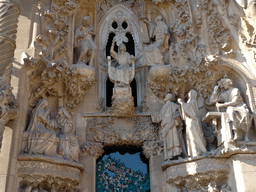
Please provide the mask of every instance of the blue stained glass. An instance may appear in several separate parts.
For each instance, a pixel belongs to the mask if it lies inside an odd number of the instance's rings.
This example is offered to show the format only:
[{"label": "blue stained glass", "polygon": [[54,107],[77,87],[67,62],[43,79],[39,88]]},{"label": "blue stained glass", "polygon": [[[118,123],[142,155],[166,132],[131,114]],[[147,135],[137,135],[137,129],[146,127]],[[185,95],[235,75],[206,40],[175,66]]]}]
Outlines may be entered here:
[{"label": "blue stained glass", "polygon": [[150,181],[149,174],[147,173],[143,173],[143,172],[139,170],[135,171],[130,168],[126,167],[126,165],[122,162],[113,158],[110,155],[103,159],[97,163],[96,178],[96,191],[99,192],[146,192],[150,191]]}]

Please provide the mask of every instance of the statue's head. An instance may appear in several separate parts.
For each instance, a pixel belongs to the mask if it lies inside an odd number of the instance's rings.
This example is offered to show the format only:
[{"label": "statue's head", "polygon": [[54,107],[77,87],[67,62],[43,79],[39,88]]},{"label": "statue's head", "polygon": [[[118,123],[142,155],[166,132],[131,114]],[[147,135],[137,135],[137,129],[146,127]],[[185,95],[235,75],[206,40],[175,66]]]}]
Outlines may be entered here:
[{"label": "statue's head", "polygon": [[172,101],[174,98],[172,94],[168,93],[165,97],[164,101],[168,102],[166,101]]},{"label": "statue's head", "polygon": [[196,99],[198,94],[197,91],[192,89],[193,90],[190,90],[188,94],[189,98],[194,99]]},{"label": "statue's head", "polygon": [[89,25],[90,25],[91,21],[90,16],[86,16],[82,18],[82,23],[84,26]]},{"label": "statue's head", "polygon": [[228,89],[232,86],[233,83],[231,79],[226,78],[222,78],[218,83],[219,84],[221,88],[223,88],[227,90]]},{"label": "statue's head", "polygon": [[121,53],[126,52],[126,47],[124,43],[121,43],[119,47],[119,52]]},{"label": "statue's head", "polygon": [[159,22],[157,21],[162,21],[163,19],[162,15],[160,15],[155,18],[155,23]]}]

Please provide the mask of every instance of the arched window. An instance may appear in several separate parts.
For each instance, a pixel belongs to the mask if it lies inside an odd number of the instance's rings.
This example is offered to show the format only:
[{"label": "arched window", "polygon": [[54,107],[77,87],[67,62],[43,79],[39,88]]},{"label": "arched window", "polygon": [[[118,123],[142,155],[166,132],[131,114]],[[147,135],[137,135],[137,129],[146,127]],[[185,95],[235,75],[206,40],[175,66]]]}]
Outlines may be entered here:
[{"label": "arched window", "polygon": [[135,146],[114,146],[116,147],[110,146],[112,147],[105,147],[103,156],[97,159],[96,172],[96,192],[113,191],[131,191],[150,192],[149,166],[149,162],[142,152],[142,148]]}]

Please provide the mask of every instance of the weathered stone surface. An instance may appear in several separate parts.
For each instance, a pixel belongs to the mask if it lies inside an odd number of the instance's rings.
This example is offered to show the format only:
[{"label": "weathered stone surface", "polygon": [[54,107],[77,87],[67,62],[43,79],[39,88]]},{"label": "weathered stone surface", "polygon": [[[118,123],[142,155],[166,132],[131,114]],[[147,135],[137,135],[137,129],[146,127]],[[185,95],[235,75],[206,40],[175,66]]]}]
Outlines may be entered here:
[{"label": "weathered stone surface", "polygon": [[[96,162],[107,148],[128,145],[142,149],[149,162],[149,168],[152,192],[186,191],[254,192],[256,141],[256,17],[255,0],[96,0],[19,0],[0,1],[0,185],[0,192],[30,191],[80,191],[94,192],[96,184]],[[41,105],[45,101],[47,105]]]}]

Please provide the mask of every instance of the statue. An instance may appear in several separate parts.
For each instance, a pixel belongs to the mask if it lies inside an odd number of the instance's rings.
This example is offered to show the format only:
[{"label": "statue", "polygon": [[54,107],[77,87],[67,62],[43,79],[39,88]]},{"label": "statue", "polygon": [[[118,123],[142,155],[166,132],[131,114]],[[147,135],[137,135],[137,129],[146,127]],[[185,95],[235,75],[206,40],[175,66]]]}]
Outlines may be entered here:
[{"label": "statue", "polygon": [[182,101],[179,97],[178,102],[181,105],[182,115],[185,120],[186,124],[186,130],[187,146],[188,156],[193,157],[200,155],[206,152],[207,152],[206,147],[206,141],[203,132],[200,118],[199,117],[199,111],[198,107],[197,98],[198,94],[195,90],[191,90],[188,94],[189,98],[187,102],[187,103],[182,102]]},{"label": "statue", "polygon": [[[24,151],[31,154],[40,154],[48,156],[56,156],[57,153],[67,160],[78,162],[78,155],[80,150],[77,137],[75,135],[75,128],[73,125],[71,117],[66,109],[62,107],[58,109],[58,114],[56,119],[50,119],[50,111],[49,104],[47,99],[42,99],[33,111],[32,119],[27,130],[28,136],[27,146]],[[60,129],[61,133],[58,137],[55,131],[56,129]]]},{"label": "statue", "polygon": [[70,115],[68,111],[63,107],[62,107],[60,108],[59,108],[57,117],[56,118],[57,124],[59,129],[61,129],[60,141],[59,145],[58,154],[62,156],[65,159],[73,161],[78,162],[78,157],[80,150],[78,142],[77,136],[75,136],[75,128],[72,122],[71,116]]},{"label": "statue", "polygon": [[[227,113],[229,117],[227,120],[231,125],[231,129],[232,129],[234,133],[233,140],[236,141],[236,140],[241,138],[243,136],[239,133],[244,132],[245,134],[244,139],[245,141],[249,141],[248,136],[252,121],[252,116],[249,111],[249,110],[243,100],[240,92],[238,88],[236,88],[232,87],[232,80],[227,78],[224,78],[219,81],[217,86],[214,87],[214,91],[210,97],[210,104],[212,104],[216,103],[217,110],[219,111],[219,108],[226,107],[226,113]],[[219,103],[219,102],[223,102],[224,103]]]},{"label": "statue", "polygon": [[86,64],[90,59],[89,65],[92,66],[93,66],[93,62],[96,56],[97,48],[97,47],[93,41],[92,36],[94,34],[91,23],[90,16],[87,16],[82,19],[82,23],[77,29],[75,32],[75,46],[74,46],[78,56],[78,60],[77,63],[81,63],[82,62]]},{"label": "statue", "polygon": [[27,130],[28,134],[28,142],[25,151],[26,152],[30,154],[39,154],[48,155],[50,156],[55,155],[55,147],[58,142],[58,139],[54,130],[54,127],[56,127],[55,123],[57,123],[52,119],[50,117],[50,111],[49,104],[47,99],[42,99],[37,105],[35,109],[34,109],[32,113],[33,113],[31,121]]},{"label": "statue", "polygon": [[[111,66],[111,58],[109,55],[108,58],[108,74],[111,81],[115,83],[115,87],[129,87],[130,84],[134,78],[135,74],[135,59],[133,55],[130,55],[127,51],[126,53],[126,48],[125,44],[121,43],[119,47],[119,53],[117,53],[114,51],[115,39],[114,37],[112,44],[110,52],[112,57],[116,59],[117,63],[118,61],[118,66],[115,68]],[[129,65],[132,64],[132,66]]]},{"label": "statue", "polygon": [[157,123],[161,122],[161,127],[160,134],[161,136],[164,140],[164,158],[165,160],[172,159],[176,157],[181,156],[182,152],[185,156],[187,155],[183,138],[182,137],[182,122],[180,118],[179,106],[171,101],[173,100],[173,94],[167,94],[164,100],[166,102],[164,106],[162,108],[160,113],[154,114],[151,115],[152,121],[153,122]]},{"label": "statue", "polygon": [[169,39],[169,36],[168,27],[163,20],[163,18],[160,14],[159,16],[157,16],[155,20],[155,24],[153,24],[149,22],[146,20],[145,21],[149,26],[149,36],[151,39],[155,38],[155,42],[146,47],[145,48],[145,57],[147,61],[150,65],[164,65],[164,54],[169,47],[168,43]]}]

